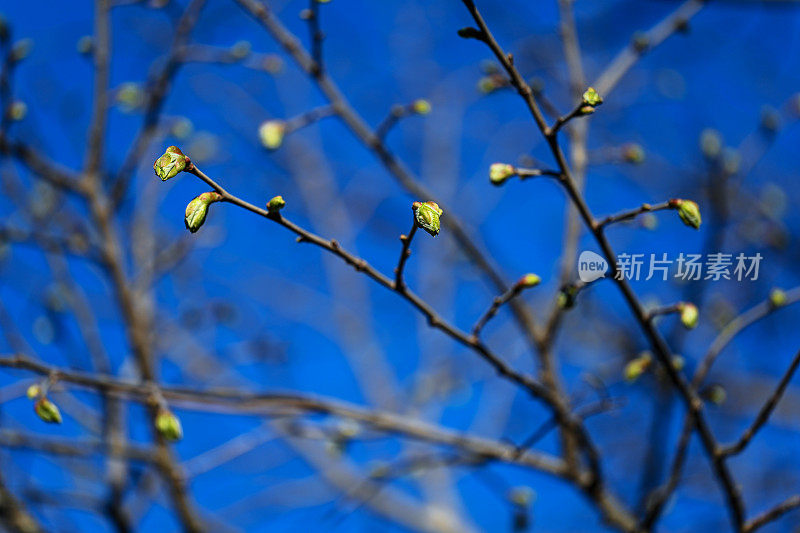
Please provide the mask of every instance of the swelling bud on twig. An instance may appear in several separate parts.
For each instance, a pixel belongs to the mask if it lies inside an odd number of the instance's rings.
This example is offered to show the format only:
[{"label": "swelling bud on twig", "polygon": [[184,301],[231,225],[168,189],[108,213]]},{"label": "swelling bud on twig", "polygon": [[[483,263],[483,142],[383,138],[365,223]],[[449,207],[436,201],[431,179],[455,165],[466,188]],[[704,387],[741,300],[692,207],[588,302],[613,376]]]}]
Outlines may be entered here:
[{"label": "swelling bud on twig", "polygon": [[531,288],[536,286],[541,283],[541,278],[537,275],[532,273],[528,273],[521,278],[517,283],[522,288]]},{"label": "swelling bud on twig", "polygon": [[280,120],[269,120],[264,122],[263,122],[259,128],[259,137],[262,144],[266,149],[274,150],[280,147],[284,138],[286,130],[286,125],[284,121]]},{"label": "swelling bud on twig", "polygon": [[786,305],[787,301],[787,296],[785,292],[780,289],[776,288],[772,289],[769,295],[769,302],[774,308],[778,308]]},{"label": "swelling bud on twig", "polygon": [[28,399],[33,400],[41,395],[41,388],[39,384],[30,385],[26,391],[26,395]]},{"label": "swelling bud on twig", "polygon": [[92,36],[88,35],[84,35],[77,41],[76,45],[76,49],[79,54],[84,55],[88,55],[92,53],[93,47],[93,40]]},{"label": "swelling bud on twig", "polygon": [[645,152],[641,145],[634,143],[630,143],[623,146],[622,153],[622,157],[625,162],[633,164],[640,164],[644,162],[645,158]]},{"label": "swelling bud on twig", "polygon": [[435,237],[440,232],[440,218],[443,212],[436,203],[432,201],[426,202],[415,202],[411,205],[414,211],[416,224],[431,235]]},{"label": "swelling bud on twig", "polygon": [[633,382],[646,372],[652,363],[652,355],[648,352],[643,353],[643,354],[627,363],[624,370],[624,374],[626,381]]},{"label": "swelling bud on twig", "polygon": [[697,307],[691,303],[681,303],[678,307],[681,322],[686,329],[694,329],[698,325],[699,317],[699,313]]},{"label": "swelling bud on twig", "polygon": [[185,215],[185,224],[192,234],[198,231],[203,224],[207,216],[208,206],[212,203],[222,200],[222,196],[215,192],[208,192],[200,195],[194,199],[187,205]]},{"label": "swelling bud on twig", "polygon": [[495,163],[490,166],[489,176],[491,184],[499,186],[517,173],[515,167],[509,164],[501,163]]},{"label": "swelling bud on twig", "polygon": [[702,222],[701,216],[698,205],[693,201],[681,199],[673,199],[669,201],[670,208],[677,209],[680,218],[684,224],[698,230]]},{"label": "swelling bud on twig", "polygon": [[603,99],[597,91],[593,87],[589,87],[582,95],[582,103],[586,106],[591,106],[592,108],[602,104],[603,103]]},{"label": "swelling bud on twig", "polygon": [[508,494],[509,501],[515,505],[528,507],[535,499],[536,495],[534,490],[527,486],[515,486],[517,487],[512,487]]},{"label": "swelling bud on twig", "polygon": [[176,415],[167,409],[160,409],[156,415],[155,426],[160,435],[167,440],[172,441],[177,441],[183,438],[183,433],[180,421]]},{"label": "swelling bud on twig", "polygon": [[420,115],[428,115],[431,111],[432,107],[429,101],[425,99],[416,99],[412,104],[412,110],[416,113]]},{"label": "swelling bud on twig", "polygon": [[45,397],[41,397],[34,405],[34,410],[41,420],[47,423],[62,424],[62,418],[58,407],[52,402]]},{"label": "swelling bud on twig", "polygon": [[727,393],[724,387],[718,384],[713,384],[703,389],[700,393],[701,397],[712,403],[716,405],[721,405],[726,401],[727,397]]},{"label": "swelling bud on twig", "polygon": [[286,203],[282,196],[279,195],[272,198],[267,204],[267,209],[269,213],[274,215],[279,213],[281,209],[285,207]]},{"label": "swelling bud on twig", "polygon": [[156,174],[163,182],[175,176],[180,172],[184,170],[188,159],[177,146],[171,146],[166,149],[164,154],[155,161],[153,167]]}]

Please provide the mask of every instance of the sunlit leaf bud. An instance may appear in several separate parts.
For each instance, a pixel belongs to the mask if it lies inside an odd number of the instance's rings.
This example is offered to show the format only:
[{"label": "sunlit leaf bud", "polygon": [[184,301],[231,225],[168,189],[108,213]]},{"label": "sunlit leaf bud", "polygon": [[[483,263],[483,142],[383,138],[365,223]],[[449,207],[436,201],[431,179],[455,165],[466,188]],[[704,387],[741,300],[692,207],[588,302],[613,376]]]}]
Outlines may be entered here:
[{"label": "sunlit leaf bud", "polygon": [[603,103],[603,98],[599,94],[593,87],[589,87],[583,94],[582,99],[583,104],[588,106],[595,107]]},{"label": "sunlit leaf bud", "polygon": [[698,205],[693,201],[681,199],[673,199],[669,200],[669,207],[677,210],[680,218],[684,224],[698,230],[702,222],[701,216]]},{"label": "sunlit leaf bud", "polygon": [[15,43],[12,48],[10,53],[9,58],[11,62],[18,62],[23,60],[30,55],[33,48],[33,40],[29,38],[25,38],[20,40]]},{"label": "sunlit leaf bud", "polygon": [[27,114],[28,108],[26,103],[20,100],[16,100],[9,105],[8,114],[9,118],[14,121],[20,121],[24,119]]},{"label": "sunlit leaf bud", "polygon": [[510,489],[508,496],[509,501],[518,506],[528,506],[536,499],[536,494],[534,490],[527,486],[515,486]]},{"label": "sunlit leaf bud", "polygon": [[232,58],[240,60],[243,59],[249,55],[251,51],[252,47],[251,42],[244,40],[242,40],[237,42],[231,47],[229,52]]},{"label": "sunlit leaf bud", "polygon": [[682,302],[678,307],[681,322],[686,329],[694,329],[698,325],[699,317],[699,313],[697,307],[691,303]]},{"label": "sunlit leaf bud", "polygon": [[560,308],[565,309],[570,309],[575,306],[578,289],[575,285],[569,284],[561,288],[558,294],[557,299],[557,304]]},{"label": "sunlit leaf bud", "polygon": [[274,150],[280,147],[284,138],[286,130],[286,125],[284,121],[280,120],[268,120],[263,122],[259,128],[259,136],[262,144],[266,149]]},{"label": "sunlit leaf bud", "polygon": [[59,409],[55,404],[45,397],[41,397],[34,403],[34,409],[39,418],[45,422],[58,424],[62,423],[62,418]]},{"label": "sunlit leaf bud", "polygon": [[727,397],[727,393],[724,387],[718,384],[714,384],[704,388],[701,392],[701,396],[708,401],[716,405],[721,405],[726,401]]},{"label": "sunlit leaf bud", "polygon": [[200,195],[194,199],[187,205],[185,215],[185,224],[187,229],[192,233],[197,232],[203,224],[207,216],[208,206],[212,203],[222,200],[222,195],[215,192],[207,192]]},{"label": "sunlit leaf bud", "polygon": [[27,399],[33,400],[40,396],[41,392],[41,388],[39,384],[34,384],[29,386],[26,392]]},{"label": "sunlit leaf bud", "polygon": [[185,169],[187,162],[187,158],[177,146],[169,146],[163,155],[154,162],[154,170],[157,176],[163,181],[170,179]]},{"label": "sunlit leaf bud", "polygon": [[511,177],[513,177],[516,173],[516,168],[510,164],[502,163],[495,163],[490,166],[489,176],[491,184],[499,186]]},{"label": "sunlit leaf bud", "polygon": [[443,212],[435,202],[429,201],[427,202],[414,202],[412,205],[415,215],[416,224],[431,235],[435,237],[440,232],[440,218]]},{"label": "sunlit leaf bud", "polygon": [[529,273],[525,275],[517,282],[520,287],[525,288],[531,288],[536,286],[541,283],[541,279],[537,274]]},{"label": "sunlit leaf bud", "polygon": [[652,356],[649,352],[645,352],[627,363],[624,369],[624,376],[627,382],[633,382],[648,370],[652,363]]},{"label": "sunlit leaf bud", "polygon": [[155,421],[155,425],[156,429],[161,436],[167,440],[172,441],[176,441],[182,439],[183,435],[183,431],[180,421],[177,416],[168,409],[162,408],[157,413]]},{"label": "sunlit leaf bud", "polygon": [[722,149],[722,139],[720,133],[714,129],[708,128],[701,131],[700,142],[700,148],[706,158],[713,159],[718,157]]},{"label": "sunlit leaf bud", "polygon": [[92,53],[93,49],[93,38],[89,35],[85,35],[78,40],[76,44],[76,49],[79,54],[84,55],[88,55]]},{"label": "sunlit leaf bud", "polygon": [[425,99],[416,99],[412,104],[412,110],[416,113],[420,115],[428,115],[431,111],[432,107],[429,101]]},{"label": "sunlit leaf bud", "polygon": [[346,439],[352,439],[361,433],[361,427],[357,421],[347,418],[343,418],[337,425],[336,431],[339,436]]},{"label": "sunlit leaf bud", "polygon": [[787,295],[782,289],[775,288],[770,291],[769,297],[769,301],[772,306],[776,308],[782,307],[787,304]]},{"label": "sunlit leaf bud", "polygon": [[286,203],[282,196],[279,195],[272,198],[267,204],[267,209],[270,214],[275,214],[279,213],[279,211],[285,207]]},{"label": "sunlit leaf bud", "polygon": [[595,112],[595,108],[593,106],[585,105],[579,109],[579,115],[582,116],[593,114]]},{"label": "sunlit leaf bud", "polygon": [[678,355],[676,355],[672,357],[672,364],[673,368],[677,371],[681,371],[685,366],[685,360],[682,356]]},{"label": "sunlit leaf bud", "polygon": [[628,143],[622,147],[622,157],[624,161],[629,163],[636,164],[642,164],[645,160],[645,152],[643,148],[640,144],[636,143]]}]

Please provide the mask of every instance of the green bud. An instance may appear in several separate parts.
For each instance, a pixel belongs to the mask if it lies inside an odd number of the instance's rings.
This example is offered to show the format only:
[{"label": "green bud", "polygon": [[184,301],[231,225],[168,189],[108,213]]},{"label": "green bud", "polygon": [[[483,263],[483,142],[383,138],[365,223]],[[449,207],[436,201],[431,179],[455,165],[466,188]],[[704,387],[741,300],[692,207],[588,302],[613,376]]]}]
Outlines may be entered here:
[{"label": "green bud", "polygon": [[716,158],[720,153],[722,149],[722,138],[718,131],[708,128],[701,131],[700,142],[700,146],[701,150],[706,157],[710,159]]},{"label": "green bud", "polygon": [[480,78],[477,85],[478,91],[484,94],[489,94],[493,92],[499,88],[495,80],[494,76],[485,76]]},{"label": "green bud", "polygon": [[57,406],[45,397],[41,397],[34,405],[34,410],[41,420],[48,423],[62,424],[62,418],[59,410]]},{"label": "green bud", "polygon": [[595,108],[593,106],[585,105],[581,107],[579,111],[579,115],[582,116],[593,114],[595,112]]},{"label": "green bud", "polygon": [[286,203],[282,196],[279,195],[272,198],[267,204],[267,209],[270,214],[276,214],[285,207]]},{"label": "green bud", "polygon": [[145,94],[140,85],[134,82],[125,82],[119,86],[115,94],[116,101],[121,107],[123,112],[132,112],[139,108],[144,104],[145,98]]},{"label": "green bud", "polygon": [[29,386],[26,392],[26,395],[28,399],[33,400],[40,396],[41,392],[41,388],[38,384],[34,384],[30,386]]},{"label": "green bud", "polygon": [[781,307],[787,304],[787,297],[786,293],[782,290],[777,288],[771,290],[769,297],[769,301],[772,306],[776,308]]},{"label": "green bud", "polygon": [[28,57],[31,52],[33,48],[33,40],[29,38],[25,38],[15,42],[10,52],[9,59],[13,62],[19,62]]},{"label": "green bud", "polygon": [[9,118],[14,121],[20,121],[24,119],[27,114],[28,108],[25,102],[18,100],[16,100],[9,105],[8,114]]},{"label": "green bud", "polygon": [[681,303],[679,306],[680,320],[684,327],[688,329],[694,329],[698,325],[699,317],[699,313],[697,307],[691,303]]},{"label": "green bud", "polygon": [[78,40],[76,44],[76,49],[80,55],[88,55],[92,53],[93,47],[93,38],[89,35],[85,35]]},{"label": "green bud", "polygon": [[222,200],[222,195],[215,192],[207,192],[198,196],[187,205],[185,215],[185,223],[186,227],[192,233],[197,232],[204,223],[208,210],[208,206],[212,203]]},{"label": "green bud", "polygon": [[178,139],[183,140],[187,139],[194,131],[194,126],[191,120],[185,117],[178,117],[171,125],[170,131],[173,136]]},{"label": "green bud", "polygon": [[695,229],[699,229],[702,221],[698,205],[694,201],[679,199],[674,199],[669,202],[670,208],[677,209],[680,218],[684,224]]},{"label": "green bud", "polygon": [[155,426],[160,435],[167,440],[172,441],[177,441],[183,438],[183,433],[180,421],[176,415],[167,409],[160,409],[156,415]]},{"label": "green bud", "polygon": [[251,42],[244,40],[242,40],[235,43],[230,49],[230,55],[235,59],[243,59],[249,55],[251,51],[252,47]]},{"label": "green bud", "polygon": [[534,490],[527,486],[517,486],[510,489],[507,499],[516,505],[525,507],[530,505],[536,498],[536,494]]},{"label": "green bud", "polygon": [[259,128],[259,136],[262,144],[266,149],[274,150],[280,147],[284,138],[286,130],[286,125],[284,121],[278,120],[269,120],[264,122],[263,122]]},{"label": "green bud", "polygon": [[187,159],[178,147],[174,146],[170,146],[166,150],[164,154],[154,162],[154,168],[156,175],[160,177],[162,181],[166,181],[185,169],[187,163]]},{"label": "green bud", "polygon": [[676,371],[680,371],[684,368],[685,364],[685,360],[682,356],[678,355],[674,355],[672,359],[672,363],[673,367]]},{"label": "green bud", "polygon": [[645,158],[645,152],[641,145],[634,143],[630,143],[623,146],[622,151],[622,157],[624,161],[629,163],[636,164],[640,164],[644,162]]},{"label": "green bud", "polygon": [[624,369],[624,374],[626,381],[633,382],[646,372],[652,363],[652,357],[649,352],[645,352],[638,357],[633,359],[627,363]]},{"label": "green bud", "polygon": [[501,163],[495,163],[490,166],[489,176],[491,184],[499,186],[511,177],[513,177],[516,173],[515,167],[509,164]]},{"label": "green bud", "polygon": [[427,202],[414,202],[412,205],[415,215],[416,224],[434,237],[440,232],[440,218],[443,212],[435,202],[429,201]]},{"label": "green bud", "polygon": [[582,95],[582,103],[588,106],[595,107],[603,103],[603,98],[599,94],[593,87],[589,87]]},{"label": "green bud", "polygon": [[528,273],[521,278],[518,282],[518,285],[523,288],[529,288],[537,286],[541,282],[541,278],[537,275],[532,273]]},{"label": "green bud", "polygon": [[428,115],[431,111],[432,107],[429,101],[425,99],[416,99],[412,104],[412,108],[414,112],[420,115]]},{"label": "green bud", "polygon": [[718,384],[714,384],[705,388],[701,393],[702,397],[703,397],[712,403],[716,405],[721,405],[726,401],[727,397],[727,393],[724,387]]}]

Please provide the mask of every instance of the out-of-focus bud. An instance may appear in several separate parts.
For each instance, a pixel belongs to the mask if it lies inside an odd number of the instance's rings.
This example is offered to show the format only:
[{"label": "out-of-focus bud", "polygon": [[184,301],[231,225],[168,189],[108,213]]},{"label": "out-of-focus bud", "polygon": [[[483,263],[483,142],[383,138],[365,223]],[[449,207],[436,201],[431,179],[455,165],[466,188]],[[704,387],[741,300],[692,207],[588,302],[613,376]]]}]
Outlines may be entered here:
[{"label": "out-of-focus bud", "polygon": [[686,329],[694,329],[698,325],[699,317],[699,313],[697,308],[693,303],[681,302],[678,307],[681,322]]},{"label": "out-of-focus bud", "polygon": [[177,146],[169,146],[163,155],[154,162],[154,170],[157,176],[163,181],[170,179],[185,169],[187,162],[187,158]]},{"label": "out-of-focus bud", "polygon": [[640,164],[644,162],[645,158],[645,152],[643,148],[640,144],[636,143],[628,143],[622,147],[622,157],[624,161],[629,163],[636,164]]},{"label": "out-of-focus bud", "polygon": [[436,203],[432,201],[426,202],[414,202],[412,205],[415,215],[416,224],[434,237],[440,232],[440,218],[443,212]]},{"label": "out-of-focus bud", "polygon": [[277,214],[285,207],[286,203],[282,196],[278,195],[269,200],[267,204],[267,209],[270,214]]},{"label": "out-of-focus bud", "polygon": [[698,230],[702,222],[701,216],[698,205],[693,201],[682,199],[672,199],[668,202],[670,207],[677,210],[680,218],[684,224]]},{"label": "out-of-focus bud", "polygon": [[489,59],[485,59],[480,62],[480,67],[483,72],[488,75],[495,74],[499,73],[500,71],[498,64],[494,61]]},{"label": "out-of-focus bud", "polygon": [[658,218],[654,214],[650,213],[645,213],[640,217],[640,221],[643,228],[650,230],[655,230],[658,226]]},{"label": "out-of-focus bud", "polygon": [[195,198],[187,205],[185,215],[185,224],[187,229],[192,233],[197,232],[203,224],[207,216],[208,206],[212,203],[222,200],[222,195],[213,191],[204,193]]},{"label": "out-of-focus bud", "polygon": [[45,397],[41,397],[34,403],[34,410],[41,420],[47,423],[51,423],[58,424],[62,423],[62,418],[59,409],[55,404]]},{"label": "out-of-focus bud", "polygon": [[122,111],[130,113],[142,107],[145,100],[145,94],[140,85],[134,82],[125,82],[119,86],[116,91],[115,96],[117,102],[120,106]]},{"label": "out-of-focus bud", "polygon": [[262,68],[267,72],[273,75],[279,74],[283,71],[284,63],[283,59],[279,55],[275,54],[269,54],[264,57],[262,64]]},{"label": "out-of-focus bud", "polygon": [[525,275],[517,282],[520,287],[525,288],[531,288],[536,286],[541,283],[541,279],[537,274],[529,273]]},{"label": "out-of-focus bud", "polygon": [[194,130],[194,126],[191,120],[185,117],[177,117],[171,125],[170,131],[173,136],[180,140],[185,140],[192,134]]},{"label": "out-of-focus bud", "polygon": [[673,368],[677,371],[681,371],[685,366],[685,360],[682,356],[678,355],[676,355],[672,357],[672,364]]},{"label": "out-of-focus bud", "polygon": [[741,161],[741,154],[735,149],[725,147],[722,152],[722,165],[723,169],[727,174],[732,175],[737,173],[740,167]]},{"label": "out-of-focus bud", "polygon": [[431,111],[432,107],[429,101],[425,99],[416,99],[412,104],[412,110],[416,113],[420,115],[428,115]]},{"label": "out-of-focus bud", "polygon": [[92,53],[93,49],[93,40],[92,36],[88,35],[84,35],[77,41],[76,45],[76,49],[79,54],[84,55],[88,55]]},{"label": "out-of-focus bud", "polygon": [[25,102],[20,100],[16,100],[9,105],[8,114],[9,118],[14,121],[20,121],[24,119],[27,114],[28,108]]},{"label": "out-of-focus bud", "polygon": [[632,38],[632,45],[635,50],[640,53],[645,52],[649,48],[650,44],[650,40],[646,34],[642,32],[636,32]]},{"label": "out-of-focus bud", "polygon": [[23,60],[29,56],[33,48],[33,40],[29,38],[25,38],[18,41],[14,44],[10,52],[9,58],[11,62],[18,62]]},{"label": "out-of-focus bud", "polygon": [[286,130],[286,125],[284,121],[280,120],[268,120],[263,122],[259,128],[259,136],[262,144],[266,149],[274,150],[280,147],[284,138]]},{"label": "out-of-focus bud", "polygon": [[331,0],[314,0],[318,3],[330,3]]},{"label": "out-of-focus bud", "polygon": [[627,382],[633,382],[648,370],[652,363],[652,356],[649,352],[645,352],[627,363],[624,369],[624,376]]},{"label": "out-of-focus bud", "polygon": [[251,42],[244,40],[242,40],[237,42],[230,48],[229,52],[231,56],[235,59],[240,60],[246,58],[250,54],[252,47]]},{"label": "out-of-focus bud", "polygon": [[514,504],[520,506],[528,506],[536,499],[536,494],[534,490],[527,486],[515,486],[510,489],[508,496],[509,501]]},{"label": "out-of-focus bud", "polygon": [[479,91],[484,94],[489,94],[499,89],[504,86],[505,81],[500,74],[493,74],[491,75],[485,76],[479,79],[477,87]]},{"label": "out-of-focus bud", "polygon": [[39,384],[34,384],[29,386],[26,392],[27,399],[33,400],[40,396],[41,392],[41,388]]},{"label": "out-of-focus bud", "polygon": [[722,137],[718,131],[710,128],[706,128],[701,132],[700,141],[700,148],[706,158],[713,159],[718,157],[722,149]]},{"label": "out-of-focus bud", "polygon": [[769,302],[773,307],[778,308],[786,305],[787,301],[787,297],[786,293],[782,290],[778,288],[775,288],[770,291],[769,298]]},{"label": "out-of-focus bud", "polygon": [[721,405],[726,401],[727,397],[727,393],[725,389],[722,385],[717,384],[713,384],[701,390],[701,397],[712,403],[716,405]]},{"label": "out-of-focus bud", "polygon": [[511,177],[513,177],[516,173],[515,167],[509,164],[503,163],[493,163],[490,167],[489,175],[491,184],[499,186]]},{"label": "out-of-focus bud", "polygon": [[155,421],[155,426],[160,435],[167,440],[172,441],[177,441],[183,438],[183,431],[180,421],[177,416],[168,409],[162,408],[157,413]]},{"label": "out-of-focus bud", "polygon": [[774,108],[770,106],[766,106],[762,108],[760,118],[760,127],[765,133],[774,134],[780,127],[780,116],[778,111]]},{"label": "out-of-focus bud", "polygon": [[570,309],[575,306],[578,289],[574,284],[568,284],[561,288],[558,294],[557,299],[557,304],[560,308],[565,309]]},{"label": "out-of-focus bud", "polygon": [[597,91],[593,87],[589,87],[582,95],[582,101],[584,105],[588,106],[595,107],[603,103],[603,99]]}]

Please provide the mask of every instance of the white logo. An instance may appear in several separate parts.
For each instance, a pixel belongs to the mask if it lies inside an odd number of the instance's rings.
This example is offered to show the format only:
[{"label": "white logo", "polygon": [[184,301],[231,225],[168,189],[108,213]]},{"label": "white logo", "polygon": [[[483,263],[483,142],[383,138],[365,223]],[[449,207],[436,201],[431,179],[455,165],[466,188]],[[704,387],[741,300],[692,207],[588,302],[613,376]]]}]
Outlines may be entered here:
[{"label": "white logo", "polygon": [[578,274],[581,281],[585,283],[590,283],[604,276],[608,269],[608,263],[603,257],[596,253],[588,250],[581,252],[578,262]]}]

